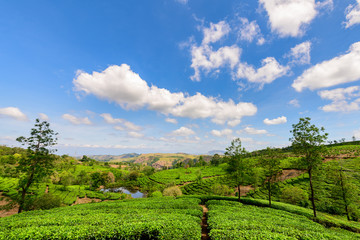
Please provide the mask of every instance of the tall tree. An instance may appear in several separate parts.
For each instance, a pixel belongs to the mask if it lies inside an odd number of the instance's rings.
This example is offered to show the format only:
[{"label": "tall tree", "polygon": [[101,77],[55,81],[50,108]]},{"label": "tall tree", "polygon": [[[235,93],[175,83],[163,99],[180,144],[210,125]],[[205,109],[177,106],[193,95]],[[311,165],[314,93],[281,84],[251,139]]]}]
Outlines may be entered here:
[{"label": "tall tree", "polygon": [[271,199],[272,195],[273,185],[281,174],[282,170],[280,166],[280,159],[278,154],[276,150],[268,147],[260,159],[260,163],[264,170],[265,179],[265,183],[268,190],[269,205],[271,208]]},{"label": "tall tree", "polygon": [[322,164],[322,154],[327,151],[324,145],[323,145],[326,140],[328,135],[323,127],[319,128],[314,125],[310,123],[311,118],[307,117],[305,118],[300,118],[299,123],[292,125],[293,129],[290,131],[293,135],[293,137],[289,139],[292,143],[292,147],[294,152],[301,155],[300,166],[305,168],[309,175],[309,180],[311,196],[311,202],[312,204],[314,217],[316,217],[316,209],[313,182],[313,170]]},{"label": "tall tree", "polygon": [[232,140],[231,145],[227,148],[226,149],[225,155],[228,159],[228,166],[226,170],[231,178],[234,180],[237,186],[238,190],[238,199],[240,202],[241,185],[247,184],[251,178],[251,172],[252,168],[250,163],[247,158],[246,160],[247,151],[241,146],[241,142],[240,138],[235,138],[237,139]]},{"label": "tall tree", "polygon": [[19,185],[18,183],[19,191],[19,208],[18,213],[22,212],[24,207],[25,199],[27,193],[32,183],[42,180],[45,176],[49,176],[53,170],[55,157],[51,153],[57,150],[50,148],[56,144],[57,139],[56,137],[57,133],[50,129],[50,124],[45,121],[40,122],[37,118],[35,122],[35,127],[31,129],[30,137],[26,138],[22,136],[15,139],[23,145],[27,145],[27,155],[19,160],[19,165],[17,166],[17,170],[19,173]]}]

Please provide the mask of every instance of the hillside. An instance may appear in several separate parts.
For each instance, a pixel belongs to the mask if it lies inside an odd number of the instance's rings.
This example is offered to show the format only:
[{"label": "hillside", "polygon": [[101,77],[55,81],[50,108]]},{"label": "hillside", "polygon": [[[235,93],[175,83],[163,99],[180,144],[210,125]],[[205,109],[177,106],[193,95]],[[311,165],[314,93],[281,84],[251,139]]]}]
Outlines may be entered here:
[{"label": "hillside", "polygon": [[200,156],[183,153],[151,153],[147,154],[141,154],[137,156],[119,158],[117,159],[111,159],[110,162],[128,162],[145,165],[155,167],[153,168],[159,169],[166,168],[170,168],[175,164],[179,162],[193,161],[194,160],[200,158],[198,157]]},{"label": "hillside", "polygon": [[[133,158],[138,156],[141,154],[133,153],[127,153],[129,154],[113,155],[88,155],[89,158],[94,159],[98,161],[103,161],[107,162],[112,161],[121,161],[123,159]],[[79,159],[82,157],[76,157]]]}]

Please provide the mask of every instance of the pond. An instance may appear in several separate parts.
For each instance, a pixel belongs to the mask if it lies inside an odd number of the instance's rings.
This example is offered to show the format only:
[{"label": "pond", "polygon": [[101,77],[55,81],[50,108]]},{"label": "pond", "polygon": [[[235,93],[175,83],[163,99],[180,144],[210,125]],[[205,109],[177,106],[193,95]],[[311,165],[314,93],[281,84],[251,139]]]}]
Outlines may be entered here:
[{"label": "pond", "polygon": [[132,198],[142,198],[147,196],[143,193],[137,190],[123,187],[117,187],[119,188],[115,188],[101,189],[101,191],[106,192],[118,192],[128,194],[132,196]]}]

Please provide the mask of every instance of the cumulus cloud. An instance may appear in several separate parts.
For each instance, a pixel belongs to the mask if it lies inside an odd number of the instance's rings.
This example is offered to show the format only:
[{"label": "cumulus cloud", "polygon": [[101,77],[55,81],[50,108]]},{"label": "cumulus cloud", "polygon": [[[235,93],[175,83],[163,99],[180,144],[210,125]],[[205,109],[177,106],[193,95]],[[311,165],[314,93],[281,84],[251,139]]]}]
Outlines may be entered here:
[{"label": "cumulus cloud", "polygon": [[299,101],[297,99],[293,99],[289,101],[289,104],[295,107],[300,107]]},{"label": "cumulus cloud", "polygon": [[138,132],[130,131],[129,133],[128,131],[128,136],[134,138],[143,138],[144,136],[144,134]]},{"label": "cumulus cloud", "polygon": [[304,88],[308,88],[312,90],[322,88],[329,87],[345,83],[356,81],[360,79],[360,42],[355,42],[357,43],[352,44],[349,50],[346,54],[341,55],[332,59],[318,64],[304,71],[304,73],[300,76],[293,82],[292,86],[296,91],[301,92]]},{"label": "cumulus cloud", "polygon": [[186,127],[182,127],[178,129],[173,131],[170,135],[177,136],[188,136],[193,135],[196,133],[191,129]]},{"label": "cumulus cloud", "polygon": [[203,45],[199,46],[194,45],[191,50],[192,62],[191,66],[195,72],[191,79],[194,81],[200,81],[200,73],[202,69],[206,74],[215,69],[229,65],[233,69],[239,62],[241,51],[239,47],[235,45],[231,46],[225,46],[220,48],[216,51],[213,50],[211,46],[207,45]]},{"label": "cumulus cloud", "polygon": [[274,125],[283,124],[287,122],[287,118],[284,116],[279,117],[274,119],[271,119],[271,120],[267,118],[266,119],[265,118],[263,122],[267,125]]},{"label": "cumulus cloud", "polygon": [[176,119],[170,118],[166,118],[165,121],[170,123],[177,124],[178,123]]},{"label": "cumulus cloud", "polygon": [[[73,82],[75,86],[74,90],[86,94],[92,94],[101,99],[107,100],[118,104],[125,109],[136,109],[146,107],[151,110],[157,111],[166,115],[170,114],[176,117],[185,117],[194,119],[201,118],[210,118],[214,123],[223,124],[229,121],[233,121],[240,122],[241,118],[245,116],[253,116],[257,111],[255,104],[244,102],[234,103],[231,99],[226,102],[214,97],[206,97],[200,93],[190,96],[181,92],[176,93],[172,93],[168,90],[154,86],[149,87],[146,81],[142,80],[139,75],[133,72],[128,65],[123,64],[120,66],[111,66],[102,72],[94,72],[90,74],[83,72],[79,72]],[[124,123],[123,120],[116,120],[102,115],[106,121],[117,123]]]},{"label": "cumulus cloud", "polygon": [[257,38],[258,39],[257,44],[260,45],[264,44],[265,40],[262,36],[259,25],[257,24],[255,20],[250,22],[249,21],[247,18],[240,18],[240,25],[238,29],[238,39],[245,41],[251,42],[255,39]]},{"label": "cumulus cloud", "polygon": [[280,35],[280,37],[285,37],[290,36],[295,37],[302,36],[305,32],[306,28],[318,14],[321,8],[332,8],[332,0],[328,0],[320,2],[315,2],[315,0],[259,0],[259,3],[263,6],[266,11],[268,15],[271,28],[272,31]]},{"label": "cumulus cloud", "polygon": [[[274,57],[268,57],[262,60],[262,66],[257,69],[246,63],[241,62],[240,57],[243,50],[236,45],[219,47],[221,48],[214,50],[210,44],[218,41],[229,33],[231,29],[225,21],[222,21],[216,24],[210,23],[210,28],[203,28],[204,37],[202,41],[201,45],[191,44],[191,50],[192,62],[191,66],[194,70],[194,75],[190,78],[194,81],[200,81],[201,76],[201,72],[208,74],[212,72],[218,73],[220,68],[227,67],[231,68],[231,74],[234,80],[243,78],[254,83],[259,83],[261,88],[265,83],[270,83],[276,79],[287,74],[289,70],[289,67],[280,65]],[[250,22],[245,18],[240,18],[241,25],[238,28],[238,37],[240,40],[251,41],[257,37],[259,46],[265,42],[265,40],[262,36],[259,27],[255,21]]]},{"label": "cumulus cloud", "polygon": [[39,118],[44,121],[48,121],[49,119],[49,118],[46,114],[42,113],[39,113]]},{"label": "cumulus cloud", "polygon": [[360,87],[358,86],[351,86],[353,87],[343,88],[339,88],[337,89],[320,91],[318,94],[323,99],[330,100],[333,102],[332,103],[319,108],[326,112],[343,112],[356,111],[360,109]]},{"label": "cumulus cloud", "polygon": [[345,27],[348,28],[356,24],[360,24],[360,0],[357,0],[357,4],[355,5],[351,4],[347,7],[345,12],[346,14],[346,16]]},{"label": "cumulus cloud", "polygon": [[231,136],[233,132],[231,129],[225,129],[221,130],[213,130],[212,129],[211,134],[216,137]]},{"label": "cumulus cloud", "polygon": [[309,41],[305,41],[307,42],[304,42],[295,46],[296,47],[291,48],[290,53],[286,55],[289,59],[290,57],[290,63],[295,64],[299,64],[301,65],[306,64],[310,64],[310,62],[311,56],[310,58],[311,42]]},{"label": "cumulus cloud", "polygon": [[194,75],[190,77],[192,81],[200,81],[200,74],[202,70],[207,74],[214,70],[224,66],[229,65],[232,69],[239,62],[241,51],[241,49],[235,45],[231,46],[226,46],[222,47],[217,50],[213,50],[213,48],[210,44],[218,41],[228,34],[231,29],[229,25],[224,21],[221,21],[215,24],[210,22],[210,28],[202,28],[203,34],[203,39],[201,45],[191,44],[191,50],[192,62],[191,66],[194,70]]},{"label": "cumulus cloud", "polygon": [[120,130],[121,130],[125,128],[126,130],[135,131],[140,131],[142,128],[139,126],[135,124],[124,119],[117,118],[113,118],[111,114],[107,113],[100,114],[101,118],[102,116],[106,122],[110,124],[120,124],[123,126],[116,126],[117,128],[115,129]]},{"label": "cumulus cloud", "polygon": [[83,124],[86,125],[90,125],[93,123],[87,118],[89,117],[79,118],[78,117],[68,114],[64,114],[63,113],[62,118],[70,122],[75,125],[79,125]]},{"label": "cumulus cloud", "polygon": [[214,43],[218,41],[223,37],[229,33],[231,29],[229,25],[224,21],[221,21],[215,24],[213,23],[210,23],[210,27],[208,28],[203,28],[203,32],[204,36],[202,43],[204,45],[206,45],[210,43]]},{"label": "cumulus cloud", "polygon": [[266,134],[268,133],[267,130],[263,130],[257,129],[250,127],[245,127],[244,130],[245,133],[255,135]]},{"label": "cumulus cloud", "polygon": [[28,117],[18,108],[14,107],[7,107],[5,108],[0,108],[0,118],[7,117],[22,121],[28,121]]},{"label": "cumulus cloud", "polygon": [[278,63],[276,59],[272,57],[269,57],[262,60],[262,65],[260,68],[256,69],[252,66],[245,63],[243,63],[239,64],[236,75],[237,78],[245,78],[250,82],[256,83],[260,83],[262,87],[262,85],[267,84],[272,82],[276,79],[285,75],[288,73],[290,68],[287,66],[283,66]]}]

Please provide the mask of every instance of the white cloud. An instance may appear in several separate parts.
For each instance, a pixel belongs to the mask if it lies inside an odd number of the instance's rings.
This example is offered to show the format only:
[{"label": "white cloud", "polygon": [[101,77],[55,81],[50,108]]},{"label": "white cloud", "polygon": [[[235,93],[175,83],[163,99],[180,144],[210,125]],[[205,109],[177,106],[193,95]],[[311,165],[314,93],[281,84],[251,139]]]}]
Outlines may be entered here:
[{"label": "white cloud", "polygon": [[273,82],[274,80],[287,74],[289,70],[289,66],[283,66],[278,63],[275,58],[271,57],[267,57],[267,58],[262,60],[262,67],[258,68],[259,69],[254,69],[254,67],[245,63],[240,63],[237,70],[236,77],[239,78],[245,78],[249,81],[255,83],[260,83],[262,87],[262,85]]},{"label": "white cloud", "polygon": [[127,121],[124,120],[123,125],[129,130],[135,131],[139,131],[143,128],[139,126],[138,126],[131,122]]},{"label": "white cloud", "polygon": [[239,125],[241,121],[237,119],[229,121],[228,122],[227,124],[231,127],[234,127],[238,125],[238,123]]},{"label": "white cloud", "polygon": [[106,122],[110,124],[122,124],[122,126],[116,126],[115,130],[116,129],[118,130],[122,130],[125,128],[127,129],[125,130],[135,131],[139,131],[143,128],[135,124],[124,119],[117,118],[113,118],[111,114],[107,113],[104,113],[99,115],[102,117],[103,117]]},{"label": "white cloud", "polygon": [[279,117],[274,119],[271,119],[271,120],[267,118],[263,120],[265,121],[262,121],[267,125],[272,125],[283,124],[287,122],[287,118],[284,116]]},{"label": "white cloud", "polygon": [[256,38],[258,38],[258,40],[257,44],[260,45],[264,44],[265,40],[262,36],[261,33],[259,26],[256,22],[255,20],[250,22],[249,21],[247,18],[240,18],[240,25],[238,31],[238,38],[241,40],[251,42]]},{"label": "white cloud", "polygon": [[291,48],[290,53],[286,55],[289,59],[290,57],[290,63],[295,64],[310,64],[311,56],[310,58],[311,42],[309,41],[305,41],[307,42],[304,42],[295,46],[296,47]]},{"label": "white cloud", "polygon": [[123,119],[114,119],[111,114],[108,113],[104,113],[99,115],[102,117],[103,117],[106,122],[110,124],[115,124],[122,123],[123,121]]},{"label": "white cloud", "polygon": [[214,70],[219,68],[228,65],[233,69],[237,63],[238,64],[241,52],[241,49],[235,45],[231,46],[226,46],[222,47],[215,51],[210,44],[218,41],[229,33],[231,29],[229,25],[225,21],[221,21],[215,24],[210,22],[210,27],[202,29],[204,37],[200,46],[193,44],[191,46],[191,50],[192,62],[191,66],[195,71],[193,76],[191,76],[191,80],[196,81],[200,81],[200,73],[202,70],[207,74]]},{"label": "white cloud", "polygon": [[319,108],[326,112],[343,112],[356,111],[360,109],[360,87],[358,86],[351,86],[353,87],[343,88],[339,88],[337,89],[320,91],[318,94],[323,99],[331,100],[333,102],[332,103]]},{"label": "white cloud", "polygon": [[166,118],[165,121],[170,123],[177,124],[178,123],[176,119],[170,118]]},{"label": "white cloud", "polygon": [[360,0],[357,0],[357,5],[353,5],[351,4],[347,7],[345,12],[346,14],[346,18],[345,27],[348,28],[356,24],[360,24]]},{"label": "white cloud", "polygon": [[89,117],[79,118],[69,114],[63,114],[62,117],[63,119],[67,120],[73,124],[76,125],[84,124],[86,125],[90,125],[93,123],[87,118]]},{"label": "white cloud", "polygon": [[244,132],[248,134],[257,135],[262,134],[266,134],[268,133],[267,130],[263,130],[257,129],[250,127],[246,127],[245,129],[244,127]]},{"label": "white cloud", "polygon": [[315,3],[315,0],[259,0],[259,2],[265,9],[269,17],[270,24],[272,31],[278,33],[282,37],[290,36],[295,37],[302,36],[305,32],[306,28],[318,14],[318,9],[326,7],[328,8],[332,6],[332,0],[328,0],[321,2]]},{"label": "white cloud", "polygon": [[[87,94],[92,94],[101,99],[107,100],[111,102],[115,102],[125,109],[134,109],[144,107],[161,113],[167,115],[171,114],[176,117],[185,117],[194,119],[201,118],[211,118],[212,121],[218,124],[223,124],[228,121],[240,121],[242,117],[254,115],[257,111],[256,107],[253,103],[240,102],[236,104],[231,99],[226,102],[213,97],[206,97],[200,93],[190,96],[181,92],[177,93],[172,93],[166,89],[159,88],[155,86],[149,87],[147,83],[139,77],[139,75],[131,71],[130,66],[123,64],[120,66],[110,66],[101,73],[95,72],[91,74],[80,72],[74,80],[75,90]],[[125,124],[124,119],[115,119],[111,118],[107,115],[100,115],[108,122],[112,124],[118,123]]]},{"label": "white cloud", "polygon": [[212,130],[211,133],[213,136],[218,137],[227,136],[231,136],[233,132],[231,129],[224,129],[222,130]]},{"label": "white cloud", "polygon": [[211,98],[206,97],[199,93],[195,95],[187,98],[182,105],[180,105],[174,108],[171,113],[175,116],[180,117],[186,117],[194,119],[201,118],[206,118],[211,117],[213,122],[219,124],[223,124],[227,121],[240,120],[244,116],[252,116],[257,112],[257,108],[251,103],[245,103],[241,102],[236,105],[231,99],[227,102],[220,101],[215,98],[209,97]]},{"label": "white cloud", "polygon": [[308,69],[300,76],[293,82],[292,86],[296,91],[301,92],[304,88],[308,88],[312,90],[322,88],[329,87],[345,83],[356,81],[360,79],[360,42],[355,42],[357,43],[352,44],[349,50],[346,54],[339,56],[327,61],[318,64]]},{"label": "white cloud", "polygon": [[9,117],[17,120],[24,121],[28,121],[28,117],[18,108],[14,107],[7,107],[5,108],[0,108],[0,118],[5,117]]},{"label": "white cloud", "polygon": [[188,136],[193,135],[196,133],[193,130],[186,127],[182,127],[178,129],[173,131],[170,135],[177,136]]},{"label": "white cloud", "polygon": [[210,23],[210,28],[203,28],[203,32],[204,36],[202,43],[204,45],[206,45],[210,43],[214,43],[218,41],[223,37],[229,33],[231,29],[229,25],[224,21],[221,21],[216,24],[212,23]]},{"label": "white cloud", "polygon": [[191,51],[192,58],[192,62],[191,66],[195,72],[193,76],[191,76],[191,80],[196,81],[200,81],[200,74],[201,70],[204,70],[206,74],[215,69],[226,66],[227,64],[233,69],[239,62],[241,51],[241,49],[235,45],[231,46],[225,46],[220,48],[216,51],[213,51],[212,47],[208,45],[203,45],[199,46],[193,45]]},{"label": "white cloud", "polygon": [[289,104],[295,107],[300,107],[299,101],[296,99],[291,99],[293,100],[289,101]]},{"label": "white cloud", "polygon": [[143,138],[144,136],[144,134],[132,131],[131,131],[129,132],[128,133],[129,138],[130,137],[137,138]]},{"label": "white cloud", "polygon": [[49,118],[46,114],[42,113],[40,113],[38,114],[40,119],[44,121],[48,121],[49,119]]},{"label": "white cloud", "polygon": [[186,5],[188,2],[188,0],[175,0],[176,2]]},{"label": "white cloud", "polygon": [[115,129],[119,131],[124,131],[125,129],[121,126],[114,126],[114,130]]}]

